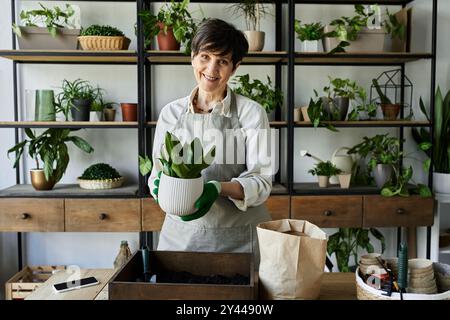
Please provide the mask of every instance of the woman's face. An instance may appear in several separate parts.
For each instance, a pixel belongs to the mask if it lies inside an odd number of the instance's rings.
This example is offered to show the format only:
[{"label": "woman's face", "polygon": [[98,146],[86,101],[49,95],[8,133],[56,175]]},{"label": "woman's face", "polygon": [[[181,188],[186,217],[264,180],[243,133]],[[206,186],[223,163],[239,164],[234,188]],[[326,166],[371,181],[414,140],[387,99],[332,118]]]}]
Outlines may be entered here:
[{"label": "woman's face", "polygon": [[192,64],[195,77],[199,88],[204,91],[211,94],[222,94],[226,88],[228,80],[234,73],[239,64],[239,62],[234,68],[232,60],[232,54],[230,53],[224,56],[218,55],[212,52],[204,51],[200,51],[197,55],[192,58]]}]

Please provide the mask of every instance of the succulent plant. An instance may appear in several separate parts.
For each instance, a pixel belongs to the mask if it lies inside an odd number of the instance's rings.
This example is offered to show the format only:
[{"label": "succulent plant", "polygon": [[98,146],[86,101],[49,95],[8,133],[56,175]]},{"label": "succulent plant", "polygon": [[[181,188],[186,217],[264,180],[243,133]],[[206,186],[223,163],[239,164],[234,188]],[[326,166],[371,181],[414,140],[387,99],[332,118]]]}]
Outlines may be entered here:
[{"label": "succulent plant", "polygon": [[85,180],[103,180],[116,179],[121,178],[121,175],[117,172],[118,171],[109,165],[104,163],[97,163],[87,168],[79,178]]}]

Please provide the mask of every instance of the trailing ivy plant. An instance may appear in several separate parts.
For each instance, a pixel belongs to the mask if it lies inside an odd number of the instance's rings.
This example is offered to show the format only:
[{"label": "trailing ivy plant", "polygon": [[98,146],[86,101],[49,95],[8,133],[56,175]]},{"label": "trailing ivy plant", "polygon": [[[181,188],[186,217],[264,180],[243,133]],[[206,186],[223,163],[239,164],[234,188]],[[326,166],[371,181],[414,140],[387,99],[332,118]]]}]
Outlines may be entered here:
[{"label": "trailing ivy plant", "polygon": [[30,129],[26,127],[25,132],[28,138],[17,144],[15,146],[8,150],[8,155],[13,152],[17,153],[13,168],[16,168],[25,149],[28,145],[28,155],[36,161],[36,168],[39,169],[40,167],[39,163],[42,162],[46,180],[50,182],[51,178],[56,184],[63,176],[70,160],[67,145],[68,142],[72,142],[76,146],[83,151],[87,153],[92,153],[94,150],[88,142],[77,136],[70,136],[71,129],[51,128],[46,130],[38,136]]},{"label": "trailing ivy plant", "polygon": [[392,39],[399,38],[397,39],[403,40],[402,41],[406,39],[406,27],[404,24],[400,23],[395,14],[391,14],[387,8],[386,9],[386,13],[387,19],[383,20],[383,25],[386,30],[391,36]]},{"label": "trailing ivy plant", "polygon": [[272,87],[272,82],[269,76],[267,76],[267,83],[265,84],[261,81],[257,79],[251,81],[249,74],[245,74],[247,75],[236,76],[234,81],[232,83],[237,86],[233,91],[238,94],[245,96],[257,102],[269,113],[277,107],[280,107],[283,103],[283,95],[280,89]]},{"label": "trailing ivy plant", "polygon": [[182,145],[177,137],[170,132],[166,132],[165,139],[165,153],[162,154],[161,158],[157,158],[161,161],[163,167],[163,171],[165,175],[177,178],[186,179],[193,179],[201,176],[201,171],[209,166],[215,157],[215,147],[214,145],[206,155],[199,139],[195,138],[191,143]]},{"label": "trailing ivy plant", "polygon": [[124,33],[120,30],[118,28],[107,25],[92,25],[85,29],[82,29],[81,34],[81,36],[124,36]]},{"label": "trailing ivy plant", "polygon": [[326,176],[328,177],[337,175],[341,173],[343,171],[338,168],[331,162],[329,161],[325,161],[327,162],[320,162],[316,164],[314,169],[311,169],[307,172],[315,176]]},{"label": "trailing ivy plant", "polygon": [[117,171],[116,169],[112,167],[108,164],[102,163],[97,163],[87,168],[79,178],[85,180],[109,180],[121,178],[121,176]]},{"label": "trailing ivy plant", "polygon": [[[19,16],[23,25],[27,27],[37,27],[40,25],[44,25],[52,36],[55,37],[57,33],[57,28],[63,28],[66,26],[71,26],[69,19],[73,16],[75,12],[70,4],[66,4],[65,11],[57,6],[52,9],[50,9],[39,3],[41,9],[31,10],[28,11],[22,10]],[[17,36],[21,37],[22,35],[20,28],[17,24],[13,24],[12,28],[14,32]]]},{"label": "trailing ivy plant", "polygon": [[[327,245],[327,252],[330,256],[334,253],[336,256],[337,265],[340,272],[354,272],[352,268],[355,268],[358,263],[358,252],[360,248],[365,250],[369,253],[373,253],[374,249],[369,236],[371,235],[376,239],[380,241],[382,253],[384,253],[386,246],[384,237],[381,232],[374,228],[367,229],[357,228],[340,228],[339,231],[329,237]],[[354,264],[350,265],[350,259],[353,255]]]},{"label": "trailing ivy plant", "polygon": [[145,157],[139,155],[139,167],[140,173],[143,177],[144,176],[151,172],[152,168],[152,162],[148,155],[145,155]]}]

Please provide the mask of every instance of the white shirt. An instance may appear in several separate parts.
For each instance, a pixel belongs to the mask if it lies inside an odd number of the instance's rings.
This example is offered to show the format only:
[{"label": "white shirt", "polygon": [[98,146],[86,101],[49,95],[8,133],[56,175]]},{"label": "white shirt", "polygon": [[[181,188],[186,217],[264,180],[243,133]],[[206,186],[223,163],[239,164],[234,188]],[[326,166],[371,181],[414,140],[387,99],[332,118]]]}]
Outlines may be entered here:
[{"label": "white shirt", "polygon": [[[239,176],[230,180],[239,182],[243,188],[244,194],[244,199],[240,200],[229,197],[239,210],[246,212],[248,207],[254,207],[260,205],[266,201],[270,194],[272,186],[272,176],[268,173],[267,168],[271,166],[270,159],[268,156],[267,144],[262,146],[258,141],[257,135],[248,133],[260,129],[264,129],[267,134],[270,130],[269,123],[265,109],[260,105],[254,101],[241,95],[235,94],[236,98],[237,112],[238,118],[243,131],[246,132],[245,137],[245,162],[247,170],[243,171]],[[198,89],[196,86],[189,96],[174,101],[166,105],[162,110],[159,116],[156,127],[152,154],[153,162],[153,168],[149,180],[149,185],[150,191],[153,196],[154,183],[157,172],[162,171],[162,165],[158,159],[164,143],[164,138],[167,131],[173,132],[176,124],[182,113],[189,112],[194,113],[192,101]],[[231,89],[227,86],[227,96],[221,101],[216,103],[211,113],[219,113],[224,116],[231,117],[230,105],[231,101]],[[184,127],[191,139],[198,136],[198,131],[195,125],[188,124],[187,127]],[[179,136],[181,143],[189,142],[192,140],[184,140]],[[203,145],[205,152],[210,150],[210,147]]]}]

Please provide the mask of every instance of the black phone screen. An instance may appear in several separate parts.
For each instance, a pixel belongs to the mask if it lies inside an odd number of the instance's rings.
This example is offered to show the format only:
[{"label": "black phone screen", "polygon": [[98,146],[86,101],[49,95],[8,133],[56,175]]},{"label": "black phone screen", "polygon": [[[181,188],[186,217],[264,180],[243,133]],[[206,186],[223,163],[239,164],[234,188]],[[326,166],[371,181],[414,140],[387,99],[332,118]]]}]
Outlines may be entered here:
[{"label": "black phone screen", "polygon": [[96,283],[98,282],[96,278],[94,277],[87,277],[89,278],[85,278],[71,281],[62,283],[54,284],[55,289],[59,291],[68,289],[69,288],[78,287],[87,285],[91,284]]}]

